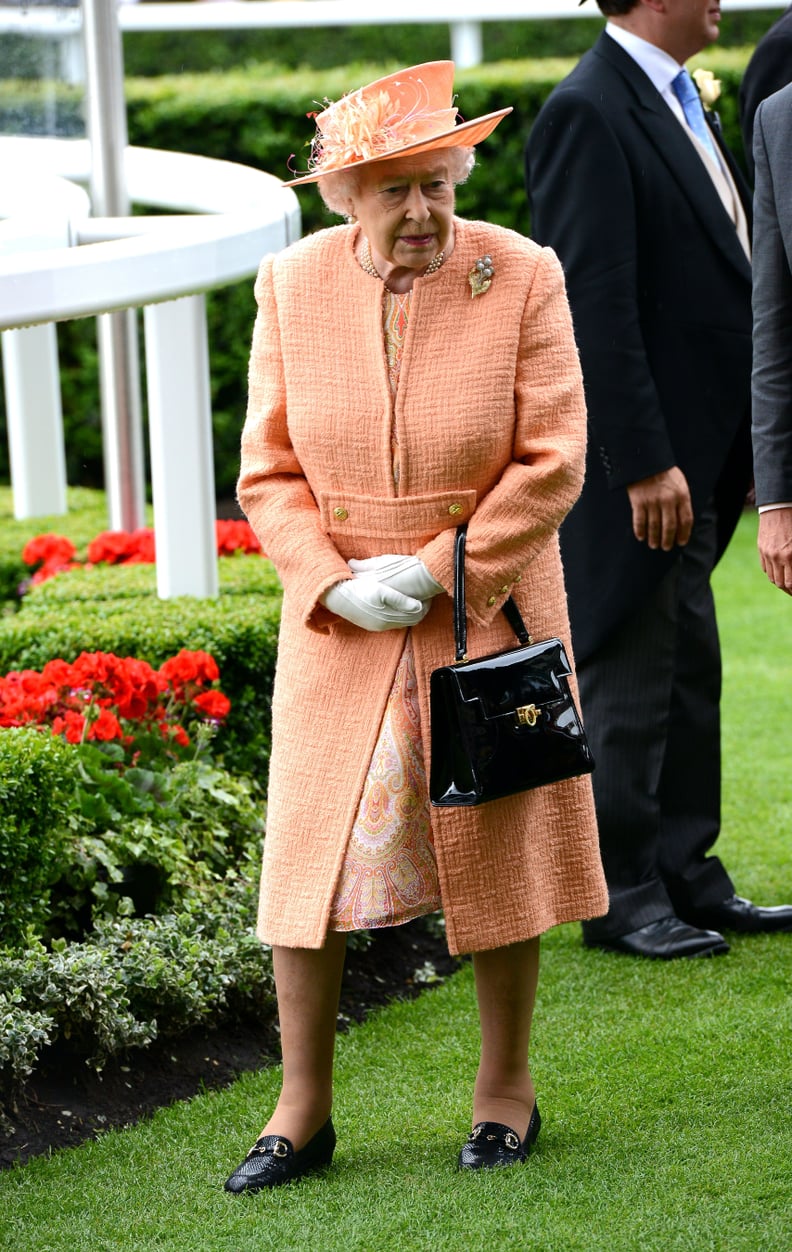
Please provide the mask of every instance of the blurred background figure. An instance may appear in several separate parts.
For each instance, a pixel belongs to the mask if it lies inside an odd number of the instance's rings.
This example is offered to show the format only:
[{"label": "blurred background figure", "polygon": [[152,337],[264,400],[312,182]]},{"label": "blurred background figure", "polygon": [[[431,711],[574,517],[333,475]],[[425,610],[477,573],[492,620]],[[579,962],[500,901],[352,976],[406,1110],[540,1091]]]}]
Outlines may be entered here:
[{"label": "blurred background figure", "polygon": [[746,162],[752,178],[754,170],[754,163],[752,143],[755,114],[760,102],[792,81],[792,7],[789,8],[759,41],[743,75],[740,88],[740,120],[743,136]]},{"label": "blurred background figure", "polygon": [[[792,595],[792,83],[758,105],[754,129],[754,150],[756,178],[754,244],[754,360],[752,385],[754,466],[759,522],[759,550],[762,567],[772,583]],[[790,46],[792,50],[792,27],[790,23]]]}]

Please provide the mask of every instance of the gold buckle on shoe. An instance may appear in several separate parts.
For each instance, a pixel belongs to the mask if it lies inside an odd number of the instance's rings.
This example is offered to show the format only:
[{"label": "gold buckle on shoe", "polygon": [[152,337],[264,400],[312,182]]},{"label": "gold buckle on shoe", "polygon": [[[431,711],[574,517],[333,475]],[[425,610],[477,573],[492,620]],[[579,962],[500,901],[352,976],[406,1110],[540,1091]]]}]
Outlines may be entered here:
[{"label": "gold buckle on shoe", "polygon": [[520,1142],[516,1134],[512,1131],[508,1131],[504,1138],[505,1145],[512,1151],[517,1151],[520,1146]]},{"label": "gold buckle on shoe", "polygon": [[288,1156],[288,1146],[283,1140],[278,1139],[272,1150],[272,1154],[276,1157],[282,1158]]}]

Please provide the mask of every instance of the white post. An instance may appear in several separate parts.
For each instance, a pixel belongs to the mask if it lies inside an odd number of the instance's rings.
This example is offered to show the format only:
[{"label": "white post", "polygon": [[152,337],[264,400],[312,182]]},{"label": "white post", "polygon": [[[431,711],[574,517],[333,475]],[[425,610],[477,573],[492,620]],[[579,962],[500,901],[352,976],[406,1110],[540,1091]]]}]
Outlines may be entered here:
[{"label": "white post", "polygon": [[451,58],[457,67],[462,69],[480,65],[483,60],[483,51],[482,30],[480,21],[467,20],[450,22]]},{"label": "white post", "polygon": [[183,595],[206,598],[218,595],[218,573],[215,528],[215,498],[209,368],[205,302],[203,296],[190,296],[145,308],[144,313],[152,489],[155,515],[157,588],[160,599]]},{"label": "white post", "polygon": [[[133,530],[143,525],[145,500],[136,315],[133,311],[124,310],[102,315],[97,322],[99,348],[105,478],[111,528]],[[127,140],[122,43],[117,14],[117,0],[83,0],[83,27],[87,84],[87,126],[91,147],[90,193],[93,212],[96,216],[126,216],[131,211],[124,176],[124,156]]]},{"label": "white post", "polygon": [[56,329],[53,324],[3,332],[2,343],[10,462],[15,518],[22,519],[40,516],[65,514],[67,510],[66,473]]},{"label": "white post", "polygon": [[110,529],[132,531],[144,525],[145,503],[143,448],[136,308],[101,314],[96,318],[102,422],[104,479]]},{"label": "white post", "polygon": [[60,75],[66,83],[77,85],[85,83],[85,53],[81,29],[62,34],[60,38]]}]

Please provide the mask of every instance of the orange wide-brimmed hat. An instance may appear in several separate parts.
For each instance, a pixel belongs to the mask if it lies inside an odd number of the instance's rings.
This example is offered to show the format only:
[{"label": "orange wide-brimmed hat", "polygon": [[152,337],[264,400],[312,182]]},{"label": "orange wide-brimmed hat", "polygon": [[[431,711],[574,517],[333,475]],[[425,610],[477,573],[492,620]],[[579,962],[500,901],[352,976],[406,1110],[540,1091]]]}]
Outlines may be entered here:
[{"label": "orange wide-brimmed hat", "polygon": [[453,104],[453,83],[454,65],[453,61],[434,61],[403,69],[366,85],[329,104],[316,118],[317,132],[312,142],[308,173],[287,181],[284,185],[293,186],[314,182],[326,174],[398,157],[458,146],[473,146],[485,139],[512,109],[508,107],[472,120],[457,123],[457,110]]}]

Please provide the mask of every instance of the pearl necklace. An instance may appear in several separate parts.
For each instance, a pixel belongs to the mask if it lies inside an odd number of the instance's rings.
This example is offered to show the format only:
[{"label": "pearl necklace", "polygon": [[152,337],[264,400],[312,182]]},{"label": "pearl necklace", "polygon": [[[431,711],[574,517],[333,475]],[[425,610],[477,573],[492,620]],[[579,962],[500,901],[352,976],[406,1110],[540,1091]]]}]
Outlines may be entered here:
[{"label": "pearl necklace", "polygon": [[[369,241],[365,238],[363,254],[359,261],[360,266],[366,273],[382,282],[386,290],[391,291],[380,275],[374,264],[372,259]],[[438,270],[444,262],[446,258],[445,250],[441,250],[428,265],[422,276],[427,276]],[[402,294],[392,292],[390,294]]]}]

